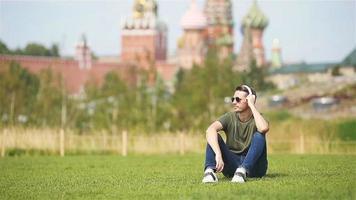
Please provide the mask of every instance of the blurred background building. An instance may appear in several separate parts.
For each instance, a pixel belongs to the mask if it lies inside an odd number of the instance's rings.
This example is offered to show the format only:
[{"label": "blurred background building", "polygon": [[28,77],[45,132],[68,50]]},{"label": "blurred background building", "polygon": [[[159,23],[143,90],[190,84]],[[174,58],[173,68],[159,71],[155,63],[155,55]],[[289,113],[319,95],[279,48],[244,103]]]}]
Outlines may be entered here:
[{"label": "blurred background building", "polygon": [[263,30],[267,27],[268,23],[267,17],[263,14],[256,1],[255,0],[252,6],[246,16],[242,19],[242,23],[241,32],[243,35],[243,42],[239,53],[237,59],[236,65],[236,69],[240,71],[246,71],[251,64],[253,60],[255,61],[257,66],[261,67],[266,65],[264,49],[263,40]]},{"label": "blurred background building", "polygon": [[178,39],[177,50],[178,48],[177,54],[178,62],[177,64],[183,68],[190,69],[194,64],[201,65],[203,62],[208,49],[207,32],[207,20],[205,15],[201,9],[199,9],[197,3],[194,1],[192,1],[189,8],[186,12],[181,19],[181,26],[183,30],[183,35]]},{"label": "blurred background building", "polygon": [[233,54],[234,45],[233,36],[233,32],[234,24],[232,16],[233,15],[232,10],[232,0],[206,0],[205,5],[205,12],[207,19],[208,24],[207,29],[207,34],[208,44],[210,48],[215,48],[217,51],[220,59],[224,59],[232,56]]},{"label": "blurred background building", "polygon": [[140,66],[146,69],[148,69],[151,63],[157,61],[162,61],[166,60],[167,50],[167,27],[165,23],[161,21],[158,17],[157,11],[158,7],[157,2],[153,0],[136,0],[133,5],[132,16],[127,18],[123,23],[122,28],[122,43],[121,62],[136,62]]},{"label": "blurred background building", "polygon": [[[251,85],[258,91],[258,109],[273,119],[272,142],[275,139],[288,141],[286,146],[276,142],[275,149],[288,147],[294,149],[295,144],[303,144],[300,152],[304,152],[304,141],[312,141],[316,135],[323,141],[325,137],[330,139],[330,143],[320,143],[319,140],[312,145],[314,149],[323,149],[336,143],[334,139],[328,136],[340,133],[340,138],[355,138],[356,105],[356,48],[331,62],[320,60],[322,62],[312,63],[299,60],[291,62],[290,51],[292,44],[301,58],[314,57],[325,52],[321,47],[337,50],[326,56],[335,56],[340,46],[334,44],[347,41],[355,45],[351,37],[341,38],[343,33],[352,32],[352,19],[333,15],[329,18],[338,25],[347,21],[345,29],[327,32],[330,38],[311,44],[298,34],[305,34],[307,38],[316,39],[314,33],[325,33],[325,28],[336,26],[334,23],[324,23],[317,20],[314,23],[303,23],[307,17],[301,15],[305,1],[289,2],[279,7],[284,2],[278,2],[277,10],[270,3],[267,4],[278,12],[267,12],[264,2],[250,1],[247,7],[241,6],[243,1],[236,2],[235,8],[232,0],[159,1],[174,11],[165,17],[158,15],[160,6],[157,0],[130,0],[131,7],[119,25],[114,23],[113,16],[106,13],[112,11],[107,7],[114,4],[96,1],[94,5],[103,7],[104,12],[93,16],[100,19],[95,22],[85,19],[90,27],[101,27],[101,15],[109,18],[106,28],[97,28],[101,43],[87,36],[94,30],[73,34],[72,30],[63,29],[79,40],[73,42],[73,53],[68,56],[59,55],[58,46],[53,46],[49,50],[38,44],[30,44],[25,48],[42,48],[45,52],[33,54],[18,49],[11,50],[0,40],[0,82],[1,86],[0,125],[51,128],[49,133],[39,133],[34,142],[37,145],[37,141],[56,141],[56,139],[46,139],[42,135],[53,134],[53,138],[59,138],[55,128],[74,129],[85,138],[91,132],[101,134],[101,130],[105,130],[103,139],[93,135],[85,146],[96,148],[92,141],[96,141],[104,152],[109,149],[106,146],[111,144],[110,150],[117,152],[117,134],[122,131],[122,141],[127,141],[127,130],[130,132],[130,152],[146,152],[148,147],[157,147],[159,152],[170,152],[178,142],[182,153],[184,149],[201,149],[201,130],[217,116],[231,108],[230,98],[226,96],[233,87],[241,82]],[[28,28],[25,24],[17,25],[24,22],[10,14],[19,13],[18,10],[23,7],[27,16],[36,14],[20,2],[8,13],[0,9],[0,16],[10,18],[10,21],[0,20],[1,23]],[[104,43],[118,47],[121,51],[120,55],[96,56],[92,50]],[[154,134],[148,134],[142,140],[141,133],[179,132],[179,138],[160,135],[150,140]],[[35,36],[44,37],[49,35],[47,25],[52,24],[53,18],[46,21],[43,31],[36,27]],[[172,22],[179,22],[181,33],[169,39],[168,27],[179,27]],[[3,39],[9,41],[14,38],[16,41],[21,41],[15,33],[20,33],[9,28]],[[168,41],[176,41],[174,54],[168,54]],[[129,1],[120,1],[113,3],[122,10]],[[287,13],[290,5],[303,5],[294,10],[296,13]],[[338,119],[325,122],[312,121],[310,118]],[[316,32],[313,27],[317,21],[319,25],[322,25],[323,31]],[[28,137],[17,136],[22,138],[25,149],[30,146],[26,143],[31,134]],[[279,29],[274,30],[273,37],[269,37],[269,31],[278,24]],[[71,146],[81,146],[83,138],[77,137],[77,142]],[[333,5],[328,2],[319,4],[333,10]],[[179,6],[187,8],[178,15],[175,9]],[[233,13],[236,7],[245,7],[243,12]],[[26,31],[25,39],[37,39]],[[49,144],[50,149],[56,149],[59,142]],[[110,39],[111,30],[120,30]],[[315,14],[308,9],[316,6],[307,6],[307,14]],[[323,9],[322,19],[330,14]],[[66,25],[75,19],[64,22],[63,17],[60,22]],[[16,147],[17,140],[10,138],[8,141],[15,141],[13,147]],[[67,13],[68,5],[66,3],[63,10]],[[73,17],[82,17],[75,11]],[[123,155],[127,154],[127,148],[123,148]],[[199,134],[189,136],[191,131]],[[299,142],[289,139],[301,138]],[[291,23],[290,18],[299,19]],[[116,8],[114,16],[119,17]],[[190,139],[184,139],[185,132]],[[57,10],[58,8],[51,3],[48,3]],[[320,152],[332,152],[327,149]],[[39,14],[39,19],[46,15]],[[106,132],[114,137],[107,137]],[[64,139],[60,139],[64,147]],[[116,43],[113,38],[120,40]],[[265,44],[274,44],[270,47]],[[74,27],[79,27],[77,22]]]},{"label": "blurred background building", "polygon": [[234,24],[231,0],[204,0],[204,7],[200,8],[196,1],[192,0],[182,16],[178,16],[183,33],[177,40],[177,50],[175,56],[167,57],[167,44],[169,31],[166,22],[158,16],[159,5],[156,0],[135,0],[132,5],[131,15],[122,20],[121,29],[121,54],[117,57],[104,57],[94,58],[89,42],[83,34],[76,45],[74,59],[62,57],[54,58],[48,57],[13,55],[0,54],[0,62],[7,62],[16,61],[33,73],[37,73],[42,69],[49,67],[63,76],[66,86],[73,95],[82,91],[86,82],[90,81],[101,84],[106,73],[113,71],[117,72],[124,81],[130,84],[137,84],[140,78],[139,70],[147,70],[151,72],[149,83],[153,83],[159,76],[172,91],[175,77],[179,69],[191,69],[193,65],[202,66],[209,50],[213,50],[217,53],[220,60],[229,59],[233,60],[235,70],[241,72],[248,71],[250,66],[254,62],[256,66],[269,69],[269,79],[281,89],[291,88],[306,79],[312,82],[328,81],[336,74],[355,79],[355,50],[338,63],[317,63],[309,64],[304,62],[292,63],[282,63],[282,48],[277,37],[273,41],[271,60],[266,60],[263,36],[265,30],[270,22],[255,0],[241,21],[241,31],[242,43],[237,54],[234,54]]}]

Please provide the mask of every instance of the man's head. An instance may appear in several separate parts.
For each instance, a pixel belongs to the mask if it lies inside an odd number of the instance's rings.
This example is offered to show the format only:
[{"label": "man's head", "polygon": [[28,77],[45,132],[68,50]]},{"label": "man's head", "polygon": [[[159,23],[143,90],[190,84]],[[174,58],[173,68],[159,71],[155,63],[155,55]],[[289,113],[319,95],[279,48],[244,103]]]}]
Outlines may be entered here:
[{"label": "man's head", "polygon": [[239,85],[241,86],[237,86],[235,90],[234,95],[232,98],[232,102],[234,110],[234,111],[238,112],[242,112],[248,109],[250,109],[249,108],[246,97],[251,94],[255,96],[257,100],[257,96],[255,90],[254,90],[250,87],[246,85]]}]

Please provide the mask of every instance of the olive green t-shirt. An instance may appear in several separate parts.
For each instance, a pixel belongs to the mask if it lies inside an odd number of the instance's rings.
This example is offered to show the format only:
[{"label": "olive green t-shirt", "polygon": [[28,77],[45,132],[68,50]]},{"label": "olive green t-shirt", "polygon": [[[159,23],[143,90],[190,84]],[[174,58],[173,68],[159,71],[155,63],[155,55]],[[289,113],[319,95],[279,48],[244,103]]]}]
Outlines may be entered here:
[{"label": "olive green t-shirt", "polygon": [[218,120],[222,125],[223,127],[223,131],[225,132],[226,136],[226,143],[228,147],[232,152],[237,153],[241,153],[245,151],[249,146],[251,142],[253,134],[253,133],[257,131],[257,129],[253,115],[248,121],[244,122],[241,122],[238,117],[239,114],[236,112],[228,112],[221,116]]}]

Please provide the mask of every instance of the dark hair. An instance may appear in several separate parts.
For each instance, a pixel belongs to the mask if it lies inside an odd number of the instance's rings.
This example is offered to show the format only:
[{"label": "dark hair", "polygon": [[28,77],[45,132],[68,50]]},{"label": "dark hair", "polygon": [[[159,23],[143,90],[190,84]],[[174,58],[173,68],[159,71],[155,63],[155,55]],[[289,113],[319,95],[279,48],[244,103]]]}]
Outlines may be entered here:
[{"label": "dark hair", "polygon": [[250,88],[253,95],[255,95],[255,96],[257,100],[257,95],[255,90],[253,88],[246,85],[240,85],[236,87],[235,91],[242,91],[247,93],[248,95],[249,93],[249,91],[247,87],[249,87]]}]

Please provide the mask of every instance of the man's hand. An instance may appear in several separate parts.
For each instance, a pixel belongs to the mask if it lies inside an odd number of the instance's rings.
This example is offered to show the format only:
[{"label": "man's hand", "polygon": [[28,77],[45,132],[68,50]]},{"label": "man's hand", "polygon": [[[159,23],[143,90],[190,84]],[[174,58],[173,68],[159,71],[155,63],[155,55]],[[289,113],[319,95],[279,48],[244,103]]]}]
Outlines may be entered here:
[{"label": "man's hand", "polygon": [[269,130],[269,126],[268,122],[264,119],[255,106],[255,102],[256,96],[254,95],[249,95],[246,97],[249,108],[250,108],[254,118],[257,129],[260,133],[267,133]]},{"label": "man's hand", "polygon": [[222,172],[222,171],[224,167],[224,163],[221,155],[217,155],[215,156],[216,162],[216,172]]},{"label": "man's hand", "polygon": [[246,98],[247,102],[249,107],[253,106],[255,104],[256,96],[254,95],[248,95]]}]

